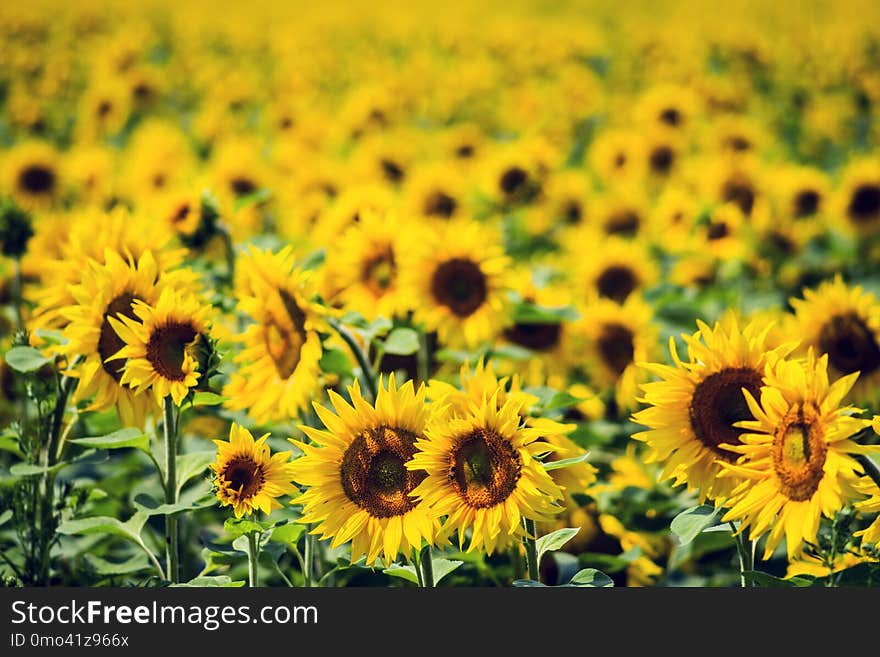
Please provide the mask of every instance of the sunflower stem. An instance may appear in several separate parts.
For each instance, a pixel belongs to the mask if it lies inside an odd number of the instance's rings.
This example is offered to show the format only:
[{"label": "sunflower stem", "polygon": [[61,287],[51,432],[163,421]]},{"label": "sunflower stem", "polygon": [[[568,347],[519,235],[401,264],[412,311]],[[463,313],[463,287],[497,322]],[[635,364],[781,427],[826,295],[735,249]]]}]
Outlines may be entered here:
[{"label": "sunflower stem", "polygon": [[731,521],[730,525],[733,537],[735,541],[740,563],[741,585],[744,589],[750,585],[747,582],[745,573],[754,569],[755,542],[748,540],[745,532],[738,532],[736,527]]},{"label": "sunflower stem", "polygon": [[23,312],[22,308],[23,298],[23,282],[21,262],[20,256],[13,259],[14,273],[12,291],[12,300],[14,305],[16,316],[16,327],[19,331],[24,329]]},{"label": "sunflower stem", "polygon": [[419,349],[417,353],[417,366],[419,381],[428,384],[430,356],[427,335],[424,331],[419,331]]},{"label": "sunflower stem", "polygon": [[431,550],[430,546],[425,546],[421,551],[419,558],[419,562],[418,567],[421,572],[421,580],[423,588],[433,588],[435,585]]},{"label": "sunflower stem", "polygon": [[[167,396],[163,401],[163,428],[164,434],[166,471],[165,482],[165,503],[172,505],[177,502],[177,478],[176,473],[177,443],[175,415],[175,407],[171,397]],[[173,583],[179,583],[178,540],[178,518],[173,514],[166,514],[165,518],[166,530],[166,551],[167,579]]]},{"label": "sunflower stem", "polygon": [[247,533],[248,543],[248,561],[249,583],[249,588],[256,588],[258,585],[258,564],[259,550],[258,537],[256,532]]},{"label": "sunflower stem", "polygon": [[235,270],[235,254],[233,242],[230,232],[225,226],[218,227],[218,232],[223,240],[227,271],[226,279],[229,285],[232,286],[234,282]]},{"label": "sunflower stem", "polygon": [[536,539],[536,528],[535,521],[524,517],[523,522],[525,533],[523,537],[523,543],[525,548],[527,572],[529,578],[535,581],[540,581],[539,567],[537,554]]},{"label": "sunflower stem", "polygon": [[855,458],[864,470],[865,475],[869,477],[879,488],[880,486],[880,468],[869,456],[862,454],[856,454]]},{"label": "sunflower stem", "polygon": [[362,376],[365,384],[374,401],[377,395],[376,375],[365,352],[357,342],[352,334],[345,327],[335,320],[329,318],[328,322],[330,325],[346,343],[353,353],[362,372]]},{"label": "sunflower stem", "polygon": [[303,569],[304,587],[312,587],[312,566],[314,559],[315,536],[307,532],[305,535],[303,561]]}]

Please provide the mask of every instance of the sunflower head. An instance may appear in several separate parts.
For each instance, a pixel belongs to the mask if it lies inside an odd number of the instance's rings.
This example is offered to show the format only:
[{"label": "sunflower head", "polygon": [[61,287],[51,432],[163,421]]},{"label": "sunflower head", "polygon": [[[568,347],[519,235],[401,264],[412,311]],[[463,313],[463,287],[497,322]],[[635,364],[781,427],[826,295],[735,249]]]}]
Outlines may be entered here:
[{"label": "sunflower head", "polygon": [[283,495],[292,495],[297,491],[292,482],[292,465],[289,461],[291,454],[290,450],[272,455],[267,441],[269,433],[255,440],[248,430],[233,423],[231,427],[228,441],[214,440],[218,450],[216,461],[210,465],[215,475],[215,493],[222,506],[232,506],[235,516],[239,517],[259,510],[266,514],[282,506],[276,499]]}]

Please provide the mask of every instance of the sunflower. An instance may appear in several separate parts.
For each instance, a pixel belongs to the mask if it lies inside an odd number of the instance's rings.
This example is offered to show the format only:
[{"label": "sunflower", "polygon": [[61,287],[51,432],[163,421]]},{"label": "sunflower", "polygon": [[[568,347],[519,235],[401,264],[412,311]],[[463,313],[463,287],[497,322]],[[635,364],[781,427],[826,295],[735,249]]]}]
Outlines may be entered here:
[{"label": "sunflower", "polygon": [[756,396],[762,384],[765,365],[791,352],[794,345],[783,345],[772,349],[768,348],[766,335],[771,327],[751,322],[741,330],[734,313],[727,313],[713,328],[698,320],[699,330],[691,336],[682,336],[688,348],[688,361],[683,363],[678,354],[674,339],[670,337],[670,350],[674,366],[649,362],[640,366],[662,379],[642,384],[643,402],[650,406],[633,414],[633,422],[648,426],[649,430],[633,434],[633,438],[649,445],[646,462],[664,462],[661,478],[674,480],[674,485],[686,484],[689,490],[698,490],[701,501],[717,499],[719,504],[728,496],[738,482],[732,478],[717,478],[721,468],[719,460],[733,462],[738,455],[723,445],[737,445],[744,430],[733,426],[736,422],[753,418],[742,392],[744,388]]},{"label": "sunflower", "polygon": [[837,195],[835,206],[835,215],[843,218],[852,230],[861,235],[872,235],[880,231],[880,162],[875,159],[867,159],[854,162],[846,168]]},{"label": "sunflower", "polygon": [[444,345],[453,346],[459,344],[473,346],[492,339],[508,322],[509,301],[506,291],[509,262],[494,232],[475,222],[454,221],[435,226],[423,239],[409,244],[401,264],[401,289],[406,307],[413,309],[415,321],[423,324],[427,331],[437,331],[439,339]]},{"label": "sunflower", "polygon": [[61,313],[68,323],[63,332],[67,342],[61,349],[70,363],[78,355],[84,359],[67,374],[81,379],[74,395],[74,401],[94,398],[86,410],[101,410],[115,406],[124,425],[143,427],[147,413],[159,410],[149,395],[138,395],[130,385],[121,383],[125,361],[113,358],[125,345],[109,321],[121,315],[133,321],[138,321],[131,304],[136,301],[154,304],[164,288],[179,283],[180,275],[159,271],[153,252],[147,251],[138,260],[126,262],[119,254],[108,250],[102,264],[92,260],[82,276],[81,282],[70,289],[77,304],[62,309]]},{"label": "sunflower", "polygon": [[[576,296],[583,304],[595,298],[606,298],[622,304],[631,296],[656,283],[659,277],[658,269],[646,245],[638,240],[629,241],[615,236],[603,238],[595,235],[594,231],[587,231],[572,241],[569,248],[570,270]],[[582,246],[588,243],[596,245],[593,257],[583,258]]]},{"label": "sunflower", "polygon": [[407,225],[393,214],[387,213],[382,215],[366,210],[358,222],[348,227],[328,251],[324,271],[326,298],[331,305],[359,313],[370,321],[377,317],[394,318],[402,309],[399,291],[399,263],[401,256],[401,245],[406,238]]},{"label": "sunflower", "polygon": [[246,410],[255,421],[287,420],[298,416],[318,388],[322,347],[318,330],[328,330],[321,317],[321,309],[312,300],[313,294],[310,273],[296,267],[292,248],[286,247],[276,254],[253,247],[249,252],[239,257],[236,269],[235,293],[241,309],[254,320],[237,339],[245,348],[233,358],[240,368],[232,375],[223,393],[228,397],[227,406],[232,410]]},{"label": "sunflower", "polygon": [[638,385],[643,379],[644,373],[637,364],[651,358],[656,339],[657,332],[652,323],[652,307],[637,297],[631,297],[622,305],[603,298],[584,306],[581,314],[583,318],[578,329],[586,337],[587,357],[587,366],[592,382],[603,390],[613,389],[615,402],[619,410],[629,410],[635,405]]},{"label": "sunflower", "polygon": [[406,465],[411,471],[428,473],[412,494],[418,501],[427,505],[430,513],[437,518],[446,516],[444,531],[458,531],[459,547],[464,547],[466,530],[471,529],[468,551],[480,550],[489,553],[502,550],[524,530],[520,519],[547,521],[562,508],[557,505],[564,495],[536,458],[552,451],[553,447],[541,439],[543,432],[539,429],[520,426],[521,399],[509,398],[501,405],[497,390],[490,396],[484,396],[480,404],[470,402],[464,416],[435,418],[425,430],[425,438],[416,441],[417,453]]},{"label": "sunflower", "polygon": [[663,84],[654,87],[646,91],[638,101],[635,111],[636,116],[640,121],[648,126],[658,127],[685,132],[689,130],[699,112],[699,100],[694,90],[685,86],[669,84]]},{"label": "sunflower", "polygon": [[446,220],[468,214],[462,177],[451,164],[442,164],[414,169],[412,176],[407,180],[404,189],[405,205],[409,216]]},{"label": "sunflower", "polygon": [[611,185],[631,184],[638,183],[642,178],[646,170],[645,143],[638,133],[631,131],[608,130],[599,134],[591,146],[588,157],[591,168],[603,183]]},{"label": "sunflower", "polygon": [[222,506],[232,506],[236,518],[259,510],[268,515],[274,509],[283,508],[276,498],[297,493],[293,481],[293,464],[289,462],[291,451],[271,454],[267,441],[269,433],[255,440],[249,430],[232,423],[228,441],[214,440],[218,450],[217,459],[210,466],[215,475],[215,493]]},{"label": "sunflower", "polygon": [[5,155],[3,164],[5,171],[3,185],[19,204],[29,209],[42,209],[52,204],[59,196],[63,188],[61,180],[61,170],[59,156],[53,147],[47,143],[38,141],[20,143],[14,147]]},{"label": "sunflower", "polygon": [[[880,506],[880,487],[873,481],[864,476],[856,485],[859,492],[868,498],[855,504],[855,509],[861,514],[878,514],[871,523],[865,528],[854,533],[854,536],[861,537],[861,541],[862,545],[873,545],[880,548]],[[874,423],[876,426],[877,418],[875,415]]]},{"label": "sunflower", "polygon": [[131,309],[134,318],[120,312],[114,317],[108,317],[108,322],[125,345],[109,360],[127,359],[119,384],[129,386],[139,394],[150,389],[158,405],[169,395],[178,407],[192,388],[196,386],[202,373],[198,371],[200,343],[207,338],[211,308],[192,295],[166,288],[161,291],[155,304],[151,305],[142,300],[133,299]]},{"label": "sunflower", "polygon": [[790,560],[801,553],[804,542],[815,542],[821,516],[831,517],[852,499],[860,497],[855,486],[861,467],[852,455],[865,450],[849,439],[870,422],[850,416],[859,410],[841,404],[858,375],[853,373],[829,384],[827,355],[817,358],[811,349],[805,362],[781,359],[766,366],[765,383],[760,390],[760,404],[751,390],[744,393],[752,419],[736,423],[741,432],[735,444],[723,444],[723,448],[740,455],[735,463],[720,459],[721,477],[732,477],[741,483],[733,490],[723,522],[741,521],[741,531],[749,530],[750,539],[755,540],[769,532],[764,558],[769,559],[784,536]]},{"label": "sunflower", "polygon": [[820,353],[828,354],[832,375],[838,377],[856,372],[860,373],[859,379],[852,389],[852,400],[856,403],[867,403],[877,398],[880,381],[880,303],[874,294],[863,290],[861,286],[847,286],[839,275],[833,282],[825,281],[816,290],[804,290],[803,299],[792,299],[791,304],[795,311],[804,348],[813,347]]},{"label": "sunflower", "polygon": [[431,409],[425,402],[425,388],[422,384],[417,391],[410,380],[398,388],[391,374],[386,384],[380,380],[375,406],[365,401],[356,382],[349,390],[351,405],[332,390],[329,394],[335,412],[316,403],[314,407],[327,430],[321,430],[305,426],[300,427],[314,443],[310,444],[291,440],[305,454],[293,463],[294,480],[309,489],[292,502],[303,506],[301,522],[316,525],[310,532],[332,540],[331,549],[351,541],[351,561],[366,555],[367,565],[372,565],[381,554],[386,564],[391,564],[399,554],[409,557],[412,550],[420,550],[423,544],[436,545],[440,534],[440,522],[411,496],[417,486],[426,479],[425,473],[409,468],[419,442],[423,441]]},{"label": "sunflower", "polygon": [[615,236],[627,239],[633,239],[650,234],[649,216],[642,194],[635,188],[619,188],[615,192],[596,199],[591,214],[591,225],[605,237]]}]

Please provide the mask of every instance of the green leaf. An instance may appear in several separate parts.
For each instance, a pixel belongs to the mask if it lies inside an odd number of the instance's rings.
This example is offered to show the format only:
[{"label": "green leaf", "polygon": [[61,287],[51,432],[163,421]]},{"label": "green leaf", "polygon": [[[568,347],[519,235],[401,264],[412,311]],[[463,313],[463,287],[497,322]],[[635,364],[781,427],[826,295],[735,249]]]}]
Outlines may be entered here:
[{"label": "green leaf", "polygon": [[193,478],[204,474],[207,468],[216,458],[216,452],[209,450],[180,454],[177,459],[177,489],[178,495],[186,483]]},{"label": "green leaf", "polygon": [[515,305],[513,312],[513,320],[515,323],[528,324],[537,324],[560,323],[567,320],[575,320],[580,317],[573,307],[547,307],[525,302]]},{"label": "green leaf", "polygon": [[209,391],[202,391],[194,393],[192,404],[193,407],[200,406],[214,406],[223,404],[227,399],[226,397]]},{"label": "green leaf", "polygon": [[160,503],[147,494],[139,494],[134,499],[134,504],[137,509],[148,516],[167,515],[173,515],[187,511],[191,511],[214,506],[216,500],[213,496],[194,502],[186,502],[180,501],[174,504]]},{"label": "green leaf", "polygon": [[237,538],[251,533],[258,532],[262,533],[266,528],[261,523],[249,520],[245,518],[228,518],[224,524],[224,530],[230,535]]},{"label": "green leaf", "polygon": [[149,452],[149,437],[141,430],[134,428],[124,428],[104,436],[90,437],[86,437],[70,440],[70,442],[87,447],[106,449],[133,448],[146,452]]},{"label": "green leaf", "polygon": [[419,350],[419,335],[414,329],[400,327],[393,330],[384,341],[383,349],[387,354],[402,355],[409,355],[415,353]]},{"label": "green leaf", "polygon": [[435,585],[441,581],[445,577],[454,571],[463,564],[463,561],[457,560],[450,560],[438,557],[432,559],[432,565]]},{"label": "green leaf", "polygon": [[24,456],[21,451],[17,435],[13,433],[5,433],[0,436],[0,451],[6,451],[14,454],[21,458]]},{"label": "green leaf", "polygon": [[223,575],[219,576],[200,576],[192,579],[185,583],[177,584],[171,584],[170,587],[180,587],[184,588],[193,587],[214,587],[235,588],[244,586],[244,580],[232,580],[230,576]]},{"label": "green leaf", "polygon": [[527,579],[522,579],[518,580],[513,580],[513,587],[546,587],[548,586],[538,581]]},{"label": "green leaf", "polygon": [[271,196],[271,191],[265,188],[261,188],[252,193],[237,199],[233,206],[233,211],[236,212],[246,207],[253,205],[258,205],[268,200]]},{"label": "green leaf", "polygon": [[54,345],[61,345],[66,344],[70,341],[62,335],[61,331],[43,328],[39,328],[34,331],[34,334],[38,337],[47,342]]},{"label": "green leaf", "polygon": [[689,544],[698,535],[708,527],[714,525],[716,517],[721,510],[708,505],[699,505],[685,510],[676,516],[671,522],[670,529],[678,538],[681,546]]},{"label": "green leaf", "polygon": [[270,540],[287,545],[292,544],[296,544],[298,540],[306,530],[306,525],[291,522],[274,528],[271,533]]},{"label": "green leaf", "polygon": [[572,407],[586,400],[584,399],[586,398],[576,397],[564,391],[555,393],[552,398],[543,406],[543,410],[546,412],[559,409]]},{"label": "green leaf", "polygon": [[[518,345],[508,344],[503,344],[492,348],[491,352],[492,358],[499,358],[514,361],[520,361],[527,360],[534,357],[534,352],[524,347]],[[477,359],[475,358],[470,361],[474,363]],[[463,358],[460,362],[464,362]]]},{"label": "green leaf", "polygon": [[13,369],[23,373],[34,372],[53,360],[53,358],[44,356],[40,351],[31,347],[19,346],[11,349],[6,353],[5,358],[6,363]]},{"label": "green leaf", "polygon": [[569,583],[562,586],[575,587],[613,587],[614,583],[606,574],[598,570],[591,568],[578,571],[572,578]]},{"label": "green leaf", "polygon": [[150,569],[151,565],[145,555],[141,553],[137,553],[132,557],[121,562],[112,562],[91,553],[87,553],[83,556],[86,561],[94,570],[97,575],[123,575]]},{"label": "green leaf", "polygon": [[0,513],[0,526],[4,525],[7,522],[13,517],[13,513],[11,509],[8,509]]},{"label": "green leaf", "polygon": [[812,580],[807,578],[798,576],[787,579],[783,579],[760,571],[745,571],[743,575],[747,581],[758,587],[767,588],[780,588],[807,587],[812,584]]},{"label": "green leaf", "polygon": [[25,477],[56,473],[67,467],[77,463],[99,463],[107,459],[107,451],[101,450],[90,449],[74,458],[69,461],[62,461],[50,467],[40,466],[34,464],[22,463],[18,463],[13,465],[9,468],[10,474],[16,477]]},{"label": "green leaf", "polygon": [[419,583],[418,577],[414,566],[410,564],[394,564],[382,571],[389,576],[397,577],[406,580],[415,584]]},{"label": "green leaf", "polygon": [[[144,517],[131,524],[131,520],[125,523],[116,518],[103,516],[64,521],[57,529],[58,533],[70,535],[108,534],[120,536],[136,542],[141,543],[140,532],[146,518]],[[135,514],[132,521],[139,515]]]},{"label": "green leaf", "polygon": [[589,454],[585,453],[578,456],[561,460],[548,462],[543,464],[545,470],[550,471],[560,469],[588,461]]},{"label": "green leaf", "polygon": [[351,376],[352,372],[352,365],[351,361],[344,351],[334,348],[329,348],[324,351],[319,362],[319,366],[323,372],[332,373],[341,376]]},{"label": "green leaf", "polygon": [[539,565],[544,554],[549,551],[559,550],[579,532],[581,528],[562,528],[538,538],[536,542],[537,558]]}]

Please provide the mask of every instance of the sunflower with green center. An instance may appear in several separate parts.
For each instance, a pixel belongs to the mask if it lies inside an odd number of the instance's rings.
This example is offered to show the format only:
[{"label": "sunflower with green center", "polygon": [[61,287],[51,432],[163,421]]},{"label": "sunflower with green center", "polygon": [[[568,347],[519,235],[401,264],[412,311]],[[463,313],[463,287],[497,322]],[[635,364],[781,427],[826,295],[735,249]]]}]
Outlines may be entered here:
[{"label": "sunflower with green center", "polygon": [[832,375],[838,377],[858,372],[860,377],[850,393],[854,403],[869,403],[877,399],[880,385],[880,302],[874,294],[863,290],[861,286],[847,286],[839,275],[833,282],[823,282],[816,290],[804,290],[804,298],[790,300],[798,321],[798,330],[804,347],[813,347],[820,353],[827,354]]},{"label": "sunflower with green center", "polygon": [[736,423],[741,431],[736,444],[726,444],[722,447],[741,456],[734,462],[719,460],[722,478],[731,477],[739,483],[732,493],[722,522],[742,521],[741,531],[749,530],[750,539],[755,540],[768,533],[764,558],[769,559],[784,537],[789,559],[799,556],[805,542],[815,542],[821,517],[831,518],[851,500],[860,497],[856,486],[862,468],[852,455],[866,452],[865,448],[852,441],[851,437],[870,423],[851,416],[859,410],[841,404],[858,376],[854,373],[829,383],[827,354],[817,358],[811,349],[805,362],[781,359],[766,366],[765,383],[760,390],[760,402],[751,391],[745,389],[744,394],[752,419]]},{"label": "sunflower with green center", "polygon": [[303,506],[301,522],[316,525],[310,532],[324,539],[331,538],[331,549],[351,541],[351,562],[365,555],[367,565],[372,565],[381,555],[389,565],[401,554],[408,558],[413,550],[420,550],[424,544],[436,545],[440,535],[440,523],[411,494],[425,478],[425,473],[407,468],[417,450],[416,444],[424,439],[426,426],[431,412],[425,401],[425,387],[415,389],[411,380],[398,388],[391,374],[386,385],[381,381],[374,406],[363,399],[357,381],[349,390],[351,405],[332,390],[329,394],[335,412],[316,403],[314,407],[327,430],[301,426],[312,444],[291,440],[305,454],[293,462],[294,480],[309,489],[292,502]]},{"label": "sunflower with green center", "polygon": [[244,347],[234,358],[240,369],[232,375],[223,393],[229,398],[225,405],[232,410],[245,410],[257,422],[291,419],[299,415],[320,385],[320,362],[322,347],[319,331],[329,331],[322,318],[320,307],[312,301],[313,293],[310,273],[297,267],[292,249],[287,247],[276,253],[254,248],[240,257],[237,264],[235,293],[241,309],[254,321],[236,338]]},{"label": "sunflower with green center", "polygon": [[552,479],[538,459],[553,450],[553,446],[543,440],[541,428],[521,427],[522,401],[511,398],[499,405],[499,389],[485,396],[480,403],[469,402],[465,415],[454,417],[436,417],[426,429],[424,438],[416,442],[417,452],[406,468],[428,474],[412,493],[437,518],[446,517],[443,530],[458,533],[459,545],[463,548],[468,530],[470,534],[468,551],[484,551],[489,554],[504,549],[523,532],[523,518],[544,523],[561,510],[562,491]]},{"label": "sunflower with green center", "polygon": [[168,395],[178,407],[193,387],[197,386],[200,376],[198,350],[201,342],[207,339],[212,309],[194,296],[168,288],[162,290],[154,305],[135,298],[131,306],[132,318],[119,311],[115,317],[108,317],[108,322],[125,345],[106,360],[127,359],[119,383],[130,386],[138,394],[151,390],[157,404],[161,404]]},{"label": "sunflower with green center", "polygon": [[111,320],[123,315],[132,321],[138,321],[132,306],[135,300],[154,305],[163,289],[178,285],[180,277],[173,272],[161,272],[151,251],[146,251],[139,260],[126,262],[118,253],[108,250],[104,257],[104,265],[92,260],[82,276],[81,283],[70,288],[76,304],[62,308],[61,315],[68,322],[62,333],[68,342],[60,348],[71,363],[77,355],[84,359],[67,374],[80,379],[74,395],[74,401],[93,398],[87,410],[101,410],[115,406],[125,426],[143,427],[147,413],[159,410],[153,399],[147,395],[138,395],[130,385],[121,383],[125,361],[114,358],[125,345],[111,324]]},{"label": "sunflower with green center", "polygon": [[297,489],[292,483],[293,475],[290,451],[272,454],[267,443],[268,433],[256,440],[248,430],[233,423],[231,427],[228,441],[214,440],[218,450],[216,461],[210,465],[215,477],[215,493],[222,506],[232,506],[236,518],[259,510],[268,515],[274,509],[283,508],[277,499],[283,495],[294,495]]},{"label": "sunflower with green center", "polygon": [[631,436],[649,446],[646,462],[663,462],[661,478],[674,480],[674,485],[686,484],[689,490],[698,490],[701,501],[714,500],[720,505],[738,483],[735,478],[718,478],[721,468],[719,461],[734,462],[738,455],[728,447],[737,445],[744,430],[734,425],[739,421],[754,419],[743,394],[743,388],[757,396],[762,385],[765,365],[787,355],[795,346],[791,344],[768,348],[767,335],[771,327],[752,322],[741,329],[734,314],[729,313],[712,327],[698,320],[699,330],[691,336],[683,335],[688,351],[688,361],[681,361],[673,338],[669,338],[673,365],[646,363],[640,366],[661,379],[642,384],[643,398],[639,400],[649,406],[633,414],[633,421],[650,428]]},{"label": "sunflower with green center", "polygon": [[406,307],[413,309],[415,321],[423,325],[427,331],[437,331],[440,342],[448,346],[463,345],[471,347],[492,339],[509,323],[508,272],[511,262],[505,254],[496,233],[475,222],[452,221],[442,224],[434,224],[432,231],[421,240],[411,240],[406,249],[401,267],[401,290]]}]

